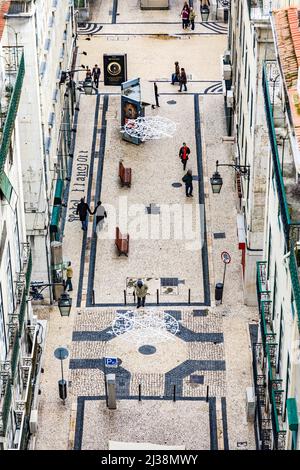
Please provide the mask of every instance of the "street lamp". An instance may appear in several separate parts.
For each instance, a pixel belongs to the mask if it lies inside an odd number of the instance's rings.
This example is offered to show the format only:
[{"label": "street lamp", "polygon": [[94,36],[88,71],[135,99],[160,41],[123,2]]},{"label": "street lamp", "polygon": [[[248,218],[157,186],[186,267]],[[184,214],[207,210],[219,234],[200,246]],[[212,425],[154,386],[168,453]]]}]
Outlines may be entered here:
[{"label": "street lamp", "polygon": [[223,183],[222,177],[220,175],[218,171],[218,167],[220,166],[224,166],[234,168],[234,170],[240,172],[242,177],[243,176],[246,178],[250,179],[250,167],[249,165],[227,164],[219,164],[218,159],[216,162],[216,170],[212,177],[210,179],[211,186],[212,188],[212,192],[215,194],[219,194],[221,190]]},{"label": "street lamp", "polygon": [[72,303],[72,298],[66,293],[62,293],[58,301],[58,306],[60,313],[62,317],[67,316],[71,315],[70,314]]},{"label": "street lamp", "polygon": [[61,372],[62,376],[61,380],[58,381],[59,392],[59,396],[63,401],[64,406],[65,404],[65,400],[67,397],[67,383],[65,379],[64,380],[63,369],[63,360],[66,359],[69,355],[69,353],[67,349],[62,347],[58,347],[54,352],[54,356],[61,361]]},{"label": "street lamp", "polygon": [[[44,296],[43,296],[42,292],[45,288],[53,286],[61,286],[62,289],[64,284],[60,283],[46,283],[38,281],[34,281],[30,283],[30,289],[29,293],[30,297],[26,300],[44,300]],[[72,303],[72,299],[67,293],[63,292],[60,296],[58,300],[58,306],[60,313],[62,317],[71,315],[70,314]]]},{"label": "street lamp", "polygon": [[210,179],[212,190],[213,193],[215,194],[219,194],[221,190],[223,183],[222,176],[221,178],[220,174],[216,171]]},{"label": "street lamp", "polygon": [[210,12],[208,5],[202,5],[204,6],[200,6],[200,10],[202,22],[204,22],[208,21],[208,19]]}]

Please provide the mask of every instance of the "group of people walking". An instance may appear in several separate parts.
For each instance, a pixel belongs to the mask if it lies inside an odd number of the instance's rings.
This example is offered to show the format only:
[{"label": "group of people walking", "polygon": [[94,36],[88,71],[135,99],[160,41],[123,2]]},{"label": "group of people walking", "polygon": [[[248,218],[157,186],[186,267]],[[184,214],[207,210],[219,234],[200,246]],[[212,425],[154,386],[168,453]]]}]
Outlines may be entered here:
[{"label": "group of people walking", "polygon": [[87,66],[86,67],[86,80],[94,81],[95,87],[98,88],[101,73],[101,69],[100,68],[96,63],[92,70]]},{"label": "group of people walking", "polygon": [[180,68],[179,66],[179,62],[177,60],[175,63],[175,71],[172,75],[171,80],[172,85],[174,85],[176,81],[177,82],[178,82],[180,87],[178,91],[181,92],[183,87],[184,87],[184,91],[187,91],[187,78],[186,73],[184,68]]},{"label": "group of people walking", "polygon": [[183,29],[187,29],[190,25],[192,31],[195,27],[195,17],[197,16],[193,7],[189,5],[187,1],[185,1],[180,15],[182,19],[182,25]]},{"label": "group of people walking", "polygon": [[96,213],[96,230],[99,223],[103,221],[107,216],[105,209],[102,205],[101,201],[98,201],[94,211],[91,211],[90,207],[89,207],[88,203],[85,202],[85,198],[81,198],[80,202],[77,206],[76,213],[78,215],[82,225],[82,230],[87,231],[88,219],[88,214],[95,215]]},{"label": "group of people walking", "polygon": [[[192,170],[190,169],[189,168],[186,174],[182,179],[182,180],[185,184],[186,196],[189,197],[193,197],[193,185],[192,180],[193,182]],[[190,149],[185,142],[184,142],[182,146],[179,151],[179,158],[180,158],[183,165],[183,170],[185,171],[186,170],[186,166],[189,159],[190,151]]]}]

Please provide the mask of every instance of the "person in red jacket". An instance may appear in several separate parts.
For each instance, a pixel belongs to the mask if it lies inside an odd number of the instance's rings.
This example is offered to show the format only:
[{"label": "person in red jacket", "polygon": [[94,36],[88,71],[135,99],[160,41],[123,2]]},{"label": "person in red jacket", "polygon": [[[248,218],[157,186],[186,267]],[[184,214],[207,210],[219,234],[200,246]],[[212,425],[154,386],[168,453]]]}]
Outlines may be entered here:
[{"label": "person in red jacket", "polygon": [[186,29],[188,27],[189,23],[189,19],[190,9],[186,1],[181,12],[182,24],[183,29]]},{"label": "person in red jacket", "polygon": [[190,149],[189,148],[186,144],[187,143],[183,143],[183,146],[180,148],[179,153],[179,157],[181,160],[183,165],[183,169],[185,172],[187,162],[189,158],[190,153]]}]

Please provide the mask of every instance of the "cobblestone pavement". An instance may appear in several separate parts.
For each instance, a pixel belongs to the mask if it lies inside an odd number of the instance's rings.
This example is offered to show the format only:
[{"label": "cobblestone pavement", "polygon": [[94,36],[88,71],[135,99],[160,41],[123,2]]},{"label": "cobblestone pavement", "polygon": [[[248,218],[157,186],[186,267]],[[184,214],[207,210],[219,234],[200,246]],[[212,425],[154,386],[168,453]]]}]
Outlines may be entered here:
[{"label": "cobblestone pavement", "polygon": [[[253,428],[246,418],[246,388],[252,384],[249,324],[257,324],[256,310],[243,305],[241,260],[236,231],[236,206],[233,176],[229,169],[222,171],[223,186],[221,195],[212,195],[209,183],[217,159],[230,164],[232,151],[231,144],[222,143],[221,137],[225,134],[224,105],[220,87],[220,56],[226,48],[226,35],[216,33],[214,25],[209,35],[187,35],[184,40],[163,38],[151,35],[163,31],[174,34],[181,33],[178,14],[180,1],[174,0],[170,12],[136,12],[136,1],[119,2],[118,16],[112,11],[113,1],[101,0],[91,19],[96,23],[108,23],[87,42],[81,33],[78,42],[80,50],[86,51],[89,64],[102,63],[102,53],[127,52],[129,78],[139,77],[158,82],[161,108],[147,111],[147,115],[162,115],[179,122],[175,138],[147,143],[139,147],[123,142],[120,137],[120,100],[118,87],[105,87],[100,83],[98,97],[81,95],[68,209],[65,227],[63,250],[64,258],[72,261],[74,272],[73,306],[70,318],[60,318],[56,308],[38,315],[48,320],[39,412],[39,431],[36,442],[36,449],[108,449],[110,441],[152,442],[156,444],[185,445],[187,449],[238,449],[242,448],[255,449]],[[178,148],[187,139],[192,151],[191,165],[195,174],[199,175],[199,162],[202,168],[199,180],[195,182],[195,197],[189,204],[195,206],[202,193],[205,207],[206,251],[197,249],[191,256],[177,241],[143,240],[135,240],[128,258],[119,258],[114,254],[113,241],[95,235],[91,215],[87,233],[83,233],[73,211],[79,196],[85,195],[93,209],[96,197],[100,195],[105,206],[122,195],[118,183],[117,163],[120,157],[133,168],[133,187],[124,190],[131,203],[137,200],[143,204],[186,201],[183,188],[172,188],[171,182],[179,182],[183,172],[177,156]],[[187,281],[178,294],[161,298],[171,304],[159,307],[178,321],[179,331],[160,342],[155,334],[147,346],[153,346],[151,355],[139,351],[140,345],[113,333],[112,326],[117,314],[122,315],[129,307],[122,306],[122,294],[128,278],[139,277],[179,277]],[[57,346],[66,346],[71,354],[64,364],[64,372],[68,381],[68,397],[64,406],[58,396],[57,382],[60,378],[60,364],[52,355]],[[176,59],[184,65],[191,76],[188,94],[181,96],[168,81]],[[222,305],[214,306],[214,283],[222,281],[223,267],[220,255],[225,249],[231,253],[232,259],[227,271]],[[108,372],[116,374],[117,390],[117,412],[106,408],[104,375]],[[104,357],[118,357],[118,366],[114,369],[105,367]],[[87,172],[84,181],[78,181],[78,164],[86,164]],[[191,301],[199,304],[187,306],[187,285],[192,289]],[[226,237],[218,240],[212,235],[223,231]],[[114,39],[97,34],[115,32]],[[159,247],[163,248],[164,256],[154,255]],[[204,32],[204,26],[196,25],[196,31]],[[156,303],[153,293],[148,303]],[[159,152],[159,166],[154,162]],[[138,257],[143,252],[142,264]],[[111,24],[114,15],[117,24]]]}]

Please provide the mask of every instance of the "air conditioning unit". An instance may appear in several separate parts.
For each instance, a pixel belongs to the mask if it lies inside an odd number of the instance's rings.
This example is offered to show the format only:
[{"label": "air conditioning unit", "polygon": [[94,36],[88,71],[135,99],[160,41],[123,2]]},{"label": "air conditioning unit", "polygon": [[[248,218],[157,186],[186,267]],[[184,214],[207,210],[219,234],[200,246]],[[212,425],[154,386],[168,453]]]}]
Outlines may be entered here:
[{"label": "air conditioning unit", "polygon": [[227,90],[226,99],[227,108],[228,107],[233,108],[234,104],[234,98],[233,91],[231,90]]},{"label": "air conditioning unit", "polygon": [[32,434],[36,434],[38,429],[38,411],[39,410],[35,409],[31,411],[29,424],[30,430],[30,431]]},{"label": "air conditioning unit", "polygon": [[248,421],[253,423],[255,418],[255,405],[256,399],[255,394],[254,387],[247,387],[246,392],[246,405],[247,421]]}]

